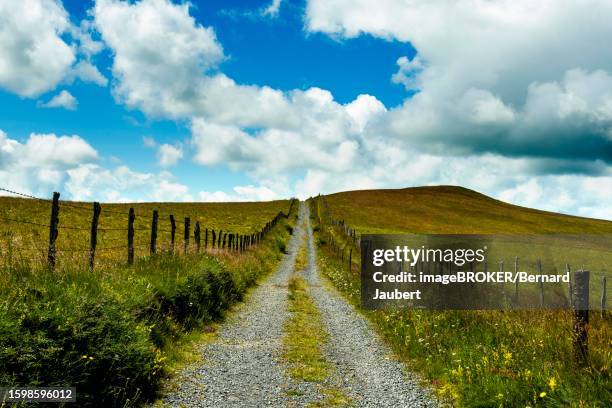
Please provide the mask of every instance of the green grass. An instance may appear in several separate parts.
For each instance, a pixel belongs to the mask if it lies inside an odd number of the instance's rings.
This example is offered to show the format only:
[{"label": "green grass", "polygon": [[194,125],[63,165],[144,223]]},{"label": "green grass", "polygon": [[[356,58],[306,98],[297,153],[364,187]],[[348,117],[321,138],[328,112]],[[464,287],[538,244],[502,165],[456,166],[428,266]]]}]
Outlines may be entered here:
[{"label": "green grass", "polygon": [[[518,311],[364,311],[378,330],[410,368],[420,373],[428,384],[434,387],[439,397],[458,406],[477,407],[524,407],[529,406],[566,407],[603,407],[612,404],[612,387],[610,379],[612,360],[612,332],[609,315],[603,319],[598,312],[591,313],[589,333],[589,360],[586,368],[575,364],[572,346],[572,315],[565,311],[522,312]],[[334,218],[343,219],[360,233],[500,233],[506,234],[573,233],[607,234],[612,232],[612,222],[560,215],[509,205],[465,189],[448,187],[428,187],[415,189],[347,192],[324,197]],[[324,274],[355,304],[359,305],[359,256],[354,255],[351,270],[335,256],[323,235],[317,232],[317,240],[320,250],[319,265]],[[332,231],[337,242],[344,242],[343,234],[336,228],[317,224],[319,231]],[[323,204],[311,201],[315,215],[324,213]]]},{"label": "green grass", "polygon": [[[297,274],[307,266],[307,247],[303,241],[296,259],[295,273],[289,281],[289,310],[291,315],[284,328],[285,332],[283,339],[283,357],[289,366],[289,375],[296,380],[316,383],[320,392],[326,397],[322,400],[308,406],[315,407],[325,407],[346,406],[350,405],[350,400],[340,389],[322,385],[335,372],[334,368],[326,359],[323,353],[323,347],[329,340],[329,335],[325,329],[319,310],[308,293],[308,283]],[[287,395],[301,395],[291,389],[287,391]]]},{"label": "green grass", "polygon": [[[3,252],[0,279],[0,385],[38,385],[42,386],[71,385],[77,387],[80,406],[135,406],[154,397],[163,380],[193,355],[176,348],[198,338],[197,331],[223,318],[224,312],[230,305],[240,300],[247,288],[256,283],[257,279],[274,268],[283,255],[278,244],[287,241],[288,233],[285,224],[293,218],[282,219],[260,245],[239,254],[220,251],[196,254],[192,252],[180,256],[165,252],[153,257],[142,256],[130,267],[121,258],[89,272],[80,262],[61,262],[53,273],[23,253],[15,242],[33,240],[26,229],[11,229],[10,253]],[[249,212],[243,220],[258,220],[257,229],[278,211],[280,203],[267,203],[250,207],[242,205],[240,211]],[[34,202],[23,200],[20,214],[32,217],[27,206]],[[63,220],[78,221],[65,214]],[[288,202],[281,208],[287,212]],[[225,207],[233,210],[233,204]]]},{"label": "green grass", "polygon": [[[134,244],[136,257],[141,257],[149,254],[150,233],[153,209],[159,211],[157,246],[160,251],[170,249],[170,226],[169,215],[174,214],[176,222],[175,252],[183,252],[184,218],[189,216],[191,221],[190,236],[190,251],[194,251],[195,246],[193,233],[196,221],[200,221],[202,246],[204,242],[205,229],[219,231],[248,234],[258,231],[280,211],[287,213],[290,206],[290,200],[241,203],[157,203],[103,204],[98,226],[98,249],[96,255],[96,265],[113,267],[124,262],[127,256],[127,238],[128,210],[133,207],[136,215]],[[46,261],[49,231],[48,227],[4,221],[1,219],[11,219],[32,222],[45,225],[49,223],[51,204],[45,201],[8,197],[0,197],[0,260],[5,260],[10,257],[27,259],[29,263],[36,262],[41,265]],[[91,203],[64,202],[60,199],[59,232],[57,241],[58,255],[58,265],[87,265],[92,213]],[[83,228],[81,230],[66,227]],[[212,238],[209,234],[209,245]]]}]

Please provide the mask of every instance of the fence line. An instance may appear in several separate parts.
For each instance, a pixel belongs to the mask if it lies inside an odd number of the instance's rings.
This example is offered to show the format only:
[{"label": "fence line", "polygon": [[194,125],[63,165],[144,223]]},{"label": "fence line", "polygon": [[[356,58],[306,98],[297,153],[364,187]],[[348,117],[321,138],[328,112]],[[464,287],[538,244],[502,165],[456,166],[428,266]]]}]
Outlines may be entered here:
[{"label": "fence line", "polygon": [[[45,224],[34,221],[0,217],[0,221],[31,225],[43,228],[49,228],[49,243],[47,251],[47,264],[52,271],[55,266],[57,253],[73,253],[80,252],[89,254],[89,268],[93,271],[95,264],[95,256],[97,252],[121,249],[127,249],[127,264],[132,264],[134,260],[134,248],[150,247],[150,255],[155,255],[157,251],[158,232],[171,234],[170,240],[169,251],[174,253],[176,232],[176,219],[173,213],[168,215],[172,226],[171,230],[162,229],[158,228],[159,211],[154,209],[152,215],[152,223],[151,228],[134,228],[134,222],[137,216],[132,206],[126,213],[104,209],[97,201],[90,208],[59,201],[59,193],[54,193],[52,200],[44,199],[27,194],[0,187],[0,190],[26,198],[51,203],[51,219],[49,224]],[[242,252],[259,243],[276,224],[281,217],[287,218],[293,210],[296,199],[291,199],[288,215],[281,211],[256,232],[249,234],[238,234],[218,229],[218,241],[216,245],[217,249]],[[56,242],[61,229],[89,231],[90,237],[89,248],[74,248],[60,249],[56,248]],[[86,210],[92,214],[91,224],[90,228],[86,228],[60,224],[59,209],[64,206]],[[98,232],[118,231],[127,233],[127,245],[104,247],[98,247]],[[99,228],[100,215],[103,211],[127,216],[128,228]],[[196,254],[201,251],[201,230],[204,229],[204,251],[208,249],[208,243],[209,228],[200,226],[200,222],[196,219],[193,232]],[[188,253],[190,246],[191,217],[184,216],[183,253]],[[150,240],[145,244],[134,244],[135,231],[151,231]],[[210,228],[213,238],[211,249],[215,247],[215,228]],[[101,238],[105,241],[116,242],[122,238]],[[43,252],[43,248],[34,248],[38,252]],[[144,219],[148,217],[137,215]]]}]

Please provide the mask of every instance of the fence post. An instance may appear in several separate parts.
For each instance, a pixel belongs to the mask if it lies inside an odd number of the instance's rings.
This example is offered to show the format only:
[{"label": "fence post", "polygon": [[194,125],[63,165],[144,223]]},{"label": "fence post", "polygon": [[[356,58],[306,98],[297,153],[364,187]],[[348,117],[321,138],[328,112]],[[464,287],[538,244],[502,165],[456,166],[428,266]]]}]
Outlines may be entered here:
[{"label": "fence post", "polygon": [[[544,304],[544,284],[542,280],[540,280],[539,283],[539,300],[540,308],[543,308]],[[541,277],[542,273],[542,264],[540,259],[538,259],[537,262],[538,273]]]},{"label": "fence post", "polygon": [[208,242],[208,228],[205,228],[205,234],[204,247],[205,251],[207,250]]},{"label": "fence post", "polygon": [[588,355],[588,333],[589,311],[589,279],[590,275],[589,271],[579,270],[574,273],[575,280],[574,281],[574,344],[575,356],[578,363],[582,365],[586,363]]},{"label": "fence post", "polygon": [[233,244],[234,246],[233,238],[234,234],[232,233],[230,233],[228,239],[228,247],[231,251],[232,250],[234,249]]},{"label": "fence post", "polygon": [[607,281],[606,277],[602,277],[602,285],[601,306],[601,315],[602,319],[605,315],[607,306],[607,296],[606,289],[607,289],[606,285]]},{"label": "fence post", "polygon": [[185,216],[184,221],[184,254],[187,254],[188,250],[190,233],[190,218]]},{"label": "fence post", "polygon": [[134,259],[134,224],[135,216],[134,209],[130,207],[128,218],[128,264],[132,266]]},{"label": "fence post", "polygon": [[349,255],[349,271],[352,271],[352,252],[353,252],[352,248],[350,248]]},{"label": "fence post", "polygon": [[59,202],[60,192],[54,192],[53,197],[51,213],[50,220],[49,241],[48,254],[48,263],[49,267],[53,270],[55,266],[56,262],[56,242],[58,235],[59,211]]},{"label": "fence post", "polygon": [[151,255],[157,254],[156,253],[157,234],[158,226],[158,212],[157,210],[153,210],[152,222],[151,227],[150,251]]},{"label": "fence post", "polygon": [[94,268],[94,264],[95,254],[97,243],[97,232],[99,216],[101,211],[101,205],[97,202],[93,202],[93,213],[91,225],[90,241],[89,262],[89,267],[90,273]]},{"label": "fence post", "polygon": [[226,247],[227,232],[226,231],[223,235],[222,244],[222,249],[225,249]]},{"label": "fence post", "polygon": [[[518,278],[515,283],[514,303],[518,306],[519,298],[519,283]],[[514,276],[517,276],[519,265],[519,260],[518,256],[515,257],[514,270]]]},{"label": "fence post", "polygon": [[220,249],[221,249],[222,238],[223,236],[223,231],[221,230],[219,230],[218,235],[217,248]]},{"label": "fence post", "polygon": [[175,237],[176,227],[175,219],[173,215],[172,214],[168,217],[170,218],[171,228],[171,252],[174,252]]},{"label": "fence post", "polygon": [[568,288],[568,292],[569,302],[570,308],[573,304],[573,287],[571,271],[570,265],[566,262],[566,271],[569,276]]},{"label": "fence post", "polygon": [[196,221],[194,229],[194,237],[196,245],[196,253],[199,253],[200,251],[200,244],[201,246],[200,239],[200,226],[199,221]]},{"label": "fence post", "polygon": [[214,249],[216,244],[216,234],[214,229],[212,229],[212,235],[211,233],[212,238],[211,242],[212,244],[211,243],[211,248]]}]

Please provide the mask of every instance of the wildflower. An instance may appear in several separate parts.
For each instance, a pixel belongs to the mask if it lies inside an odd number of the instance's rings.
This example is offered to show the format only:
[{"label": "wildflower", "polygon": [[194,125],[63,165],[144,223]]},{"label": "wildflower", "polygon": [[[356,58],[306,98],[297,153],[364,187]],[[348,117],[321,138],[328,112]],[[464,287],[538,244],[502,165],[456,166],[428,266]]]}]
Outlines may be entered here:
[{"label": "wildflower", "polygon": [[551,377],[548,382],[548,384],[551,390],[554,391],[556,389],[557,385],[557,383],[555,377]]},{"label": "wildflower", "polygon": [[543,391],[543,393],[542,391],[539,395],[540,398],[542,398],[546,397],[547,393]]},{"label": "wildflower", "polygon": [[505,360],[508,361],[512,359],[512,353],[510,352],[505,352],[504,355]]}]

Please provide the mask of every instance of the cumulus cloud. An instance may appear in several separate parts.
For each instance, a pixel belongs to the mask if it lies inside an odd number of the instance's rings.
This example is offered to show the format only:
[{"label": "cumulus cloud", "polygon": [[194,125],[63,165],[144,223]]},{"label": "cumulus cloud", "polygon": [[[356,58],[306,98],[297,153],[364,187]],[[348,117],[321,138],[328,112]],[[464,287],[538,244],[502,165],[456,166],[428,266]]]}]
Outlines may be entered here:
[{"label": "cumulus cloud", "polygon": [[62,38],[62,34],[66,33],[70,27],[68,15],[60,3],[55,0],[25,0],[21,1],[4,1],[0,3],[0,47],[3,55],[0,61],[0,86],[23,97],[34,97],[55,87],[65,76],[75,60],[75,52]]},{"label": "cumulus cloud", "polygon": [[69,92],[63,89],[60,93],[54,96],[47,102],[38,105],[45,108],[64,108],[70,110],[76,110],[78,103],[77,99]]},{"label": "cumulus cloud", "polygon": [[287,198],[280,196],[277,192],[266,186],[261,186],[247,185],[245,186],[235,186],[231,193],[220,191],[211,192],[203,191],[198,194],[199,201],[208,202],[237,202],[260,201],[267,201]]},{"label": "cumulus cloud", "polygon": [[158,147],[157,156],[159,164],[164,167],[175,165],[183,156],[183,151],[182,146],[178,145],[162,144]]},{"label": "cumulus cloud", "polygon": [[[363,34],[410,43],[418,52],[412,59],[398,55],[397,71],[389,80],[407,88],[407,99],[397,107],[386,107],[373,95],[361,95],[348,104],[338,103],[329,91],[317,88],[302,90],[279,90],[264,86],[239,84],[218,69],[225,56],[213,29],[197,22],[190,14],[189,4],[176,4],[167,0],[144,0],[133,2],[98,0],[93,11],[95,26],[113,53],[113,92],[117,100],[152,117],[186,120],[191,128],[194,162],[207,166],[224,165],[250,174],[264,195],[288,193],[272,181],[287,174],[296,175],[295,192],[302,197],[341,189],[432,184],[459,184],[519,203],[577,213],[605,214],[605,205],[574,198],[551,201],[550,197],[565,197],[569,184],[579,191],[590,183],[596,185],[609,179],[612,160],[612,82],[612,49],[602,46],[601,39],[611,37],[612,4],[603,0],[591,0],[590,8],[599,12],[589,14],[579,2],[476,0],[409,2],[401,0],[308,0],[306,12],[306,30],[349,39]],[[234,192],[202,192],[199,199],[240,199],[240,193]]]}]

